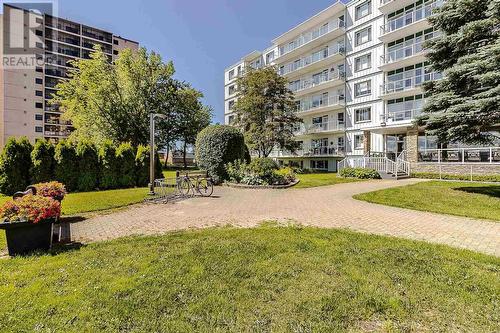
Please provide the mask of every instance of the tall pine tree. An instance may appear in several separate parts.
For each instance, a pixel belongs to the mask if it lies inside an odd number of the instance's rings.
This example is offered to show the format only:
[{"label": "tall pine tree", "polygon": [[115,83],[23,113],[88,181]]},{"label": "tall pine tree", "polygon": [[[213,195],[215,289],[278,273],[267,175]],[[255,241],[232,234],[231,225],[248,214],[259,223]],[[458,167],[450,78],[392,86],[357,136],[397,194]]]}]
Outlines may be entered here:
[{"label": "tall pine tree", "polygon": [[428,56],[432,66],[435,70],[443,72],[446,76],[442,80],[426,83],[425,90],[428,97],[422,114],[417,121],[419,125],[424,125],[428,134],[437,136],[440,142],[461,142],[471,144],[489,144],[499,139],[498,132],[500,128],[500,0],[448,0],[440,9],[436,10],[436,15],[429,19],[435,29],[444,32],[441,36],[429,42],[427,46],[430,50]]}]

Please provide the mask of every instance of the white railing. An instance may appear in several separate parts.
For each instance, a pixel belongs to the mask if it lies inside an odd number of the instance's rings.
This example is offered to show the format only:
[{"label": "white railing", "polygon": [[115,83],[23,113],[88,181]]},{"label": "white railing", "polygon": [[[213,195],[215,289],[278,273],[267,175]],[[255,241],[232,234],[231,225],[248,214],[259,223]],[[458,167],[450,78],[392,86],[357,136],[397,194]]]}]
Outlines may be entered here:
[{"label": "white railing", "polygon": [[416,42],[411,45],[404,45],[404,43],[397,48],[393,48],[385,54],[381,56],[382,64],[389,64],[412,56],[424,51],[424,46],[423,48],[424,43],[437,37],[441,34],[437,31],[435,31],[422,36],[423,40],[419,42]]},{"label": "white railing", "polygon": [[289,85],[289,89],[294,93],[302,91],[313,87],[318,86],[331,81],[339,79],[344,79],[345,77],[345,73],[341,72],[337,72],[334,74],[327,74],[321,75],[316,78],[312,79],[302,80],[297,83],[290,83]]},{"label": "white railing", "polygon": [[324,132],[344,130],[345,126],[344,122],[336,121],[330,121],[332,122],[327,122],[312,124],[301,124],[300,128],[295,132],[296,135],[300,135],[320,133]]},{"label": "white railing", "polygon": [[415,119],[418,115],[420,115],[422,109],[413,109],[413,110],[391,111],[390,111],[386,114],[382,114],[381,117],[381,122],[385,122],[383,123],[389,122],[406,121]]},{"label": "white railing", "polygon": [[431,72],[433,73],[428,73],[420,75],[399,80],[395,81],[391,81],[381,85],[382,94],[388,94],[397,92],[401,92],[421,87],[424,82],[438,80],[442,78],[442,74],[438,72]]},{"label": "white railing", "polygon": [[420,152],[419,153],[419,162],[440,163],[491,163],[500,164],[500,147],[477,147],[475,148],[457,148],[435,149],[426,149]]},{"label": "white railing", "polygon": [[280,157],[314,157],[335,156],[344,156],[344,150],[342,147],[330,146],[329,147],[321,146],[316,147],[314,146],[303,146],[294,152],[283,150],[276,150],[272,152],[271,157],[279,158]]},{"label": "white railing", "polygon": [[422,7],[418,7],[410,12],[396,18],[389,20],[387,24],[386,24],[381,27],[382,35],[395,31],[416,22],[427,18],[432,15],[434,9],[440,7],[445,2],[442,0],[436,0]]},{"label": "white railing", "polygon": [[336,48],[330,48],[327,50],[322,50],[314,53],[310,55],[295,62],[289,63],[281,68],[279,71],[280,75],[285,75],[306,67],[313,64],[333,56],[344,53],[344,46],[340,46]]},{"label": "white railing", "polygon": [[345,96],[341,95],[337,96],[333,96],[326,98],[311,99],[301,100],[300,103],[298,110],[299,113],[303,112],[307,112],[316,109],[332,106],[339,105],[343,105],[345,102]]},{"label": "white railing", "polygon": [[356,168],[374,169],[378,172],[383,172],[387,174],[392,174],[397,180],[403,173],[405,177],[410,175],[410,162],[406,161],[405,156],[405,152],[402,152],[398,157],[396,161],[394,161],[384,156],[376,156],[372,157],[367,154],[362,157],[355,157],[351,156],[346,158],[339,162],[338,167],[338,172],[347,167]]},{"label": "white railing", "polygon": [[279,51],[279,56],[283,56],[317,39],[322,36],[327,34],[332,31],[341,28],[345,26],[344,22],[341,20],[335,20],[329,22],[321,27],[305,33],[300,36],[292,42],[288,43],[284,46],[280,46]]}]

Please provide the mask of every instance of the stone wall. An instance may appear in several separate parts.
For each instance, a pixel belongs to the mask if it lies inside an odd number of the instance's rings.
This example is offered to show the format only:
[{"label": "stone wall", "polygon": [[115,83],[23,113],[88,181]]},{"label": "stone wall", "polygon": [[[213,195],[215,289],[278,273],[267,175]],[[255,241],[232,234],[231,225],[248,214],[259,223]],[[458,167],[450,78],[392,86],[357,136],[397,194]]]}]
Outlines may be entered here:
[{"label": "stone wall", "polygon": [[500,164],[486,163],[468,163],[464,164],[454,163],[418,163],[411,163],[411,173],[427,173],[459,175],[470,175],[471,173],[474,175],[500,175]]}]

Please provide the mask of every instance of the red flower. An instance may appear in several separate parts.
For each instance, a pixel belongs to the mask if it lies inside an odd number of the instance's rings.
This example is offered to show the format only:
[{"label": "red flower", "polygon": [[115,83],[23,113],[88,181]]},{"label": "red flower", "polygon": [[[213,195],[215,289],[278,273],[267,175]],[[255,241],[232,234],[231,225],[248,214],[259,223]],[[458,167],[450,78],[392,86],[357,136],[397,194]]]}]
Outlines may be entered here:
[{"label": "red flower", "polygon": [[27,221],[33,223],[38,223],[41,221],[52,218],[58,218],[61,213],[61,206],[60,202],[49,197],[26,195],[26,196],[6,202],[0,209],[0,217],[10,222],[21,221]]},{"label": "red flower", "polygon": [[43,183],[36,184],[34,185],[37,191],[37,195],[39,195],[45,197],[49,197],[59,201],[63,200],[64,197],[67,192],[66,191],[65,187],[62,183],[54,181],[51,182]]}]

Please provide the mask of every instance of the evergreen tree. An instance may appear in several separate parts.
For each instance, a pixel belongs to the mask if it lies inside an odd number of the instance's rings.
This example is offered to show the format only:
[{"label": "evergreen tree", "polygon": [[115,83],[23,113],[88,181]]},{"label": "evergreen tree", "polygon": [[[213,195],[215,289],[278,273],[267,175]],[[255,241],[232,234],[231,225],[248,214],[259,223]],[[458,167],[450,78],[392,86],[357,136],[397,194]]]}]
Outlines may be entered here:
[{"label": "evergreen tree", "polygon": [[428,134],[437,136],[440,142],[460,142],[474,144],[488,144],[499,138],[497,130],[500,129],[500,0],[448,0],[442,7],[436,10],[436,15],[429,18],[435,29],[444,32],[441,36],[427,43],[426,47],[430,50],[428,55],[431,65],[435,70],[443,72],[445,76],[442,80],[426,83],[425,88],[427,99],[422,115],[417,119],[417,124],[425,126]]}]

